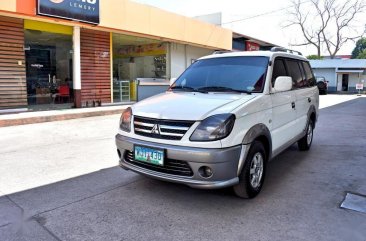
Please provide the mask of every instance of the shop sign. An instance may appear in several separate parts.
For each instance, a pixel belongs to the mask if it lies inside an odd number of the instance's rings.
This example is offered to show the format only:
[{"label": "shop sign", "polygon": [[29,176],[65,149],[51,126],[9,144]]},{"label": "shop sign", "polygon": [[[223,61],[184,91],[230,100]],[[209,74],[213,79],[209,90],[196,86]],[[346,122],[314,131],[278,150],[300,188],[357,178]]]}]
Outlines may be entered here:
[{"label": "shop sign", "polygon": [[99,24],[100,20],[99,13],[99,0],[38,0],[38,8],[37,12],[39,15],[43,15],[67,19],[96,24]]},{"label": "shop sign", "polygon": [[116,57],[122,58],[129,57],[150,56],[162,55],[166,54],[166,48],[164,44],[160,43],[159,44],[155,44],[137,45],[132,45],[124,46],[118,49],[116,53],[113,55]]},{"label": "shop sign", "polygon": [[259,44],[253,42],[247,41],[246,42],[246,51],[258,51],[260,48]]},{"label": "shop sign", "polygon": [[363,83],[357,83],[356,86],[356,90],[363,90],[364,87]]}]

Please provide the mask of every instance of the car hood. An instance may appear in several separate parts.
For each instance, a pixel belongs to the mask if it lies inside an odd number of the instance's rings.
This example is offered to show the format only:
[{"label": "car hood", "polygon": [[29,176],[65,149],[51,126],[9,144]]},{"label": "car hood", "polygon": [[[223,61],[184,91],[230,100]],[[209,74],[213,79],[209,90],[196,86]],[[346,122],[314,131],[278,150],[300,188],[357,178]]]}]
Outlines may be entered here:
[{"label": "car hood", "polygon": [[159,119],[180,120],[202,120],[208,116],[215,114],[225,113],[229,113],[242,104],[256,97],[255,95],[241,94],[215,93],[182,92],[166,92],[146,99],[137,103],[132,106],[133,115]]}]

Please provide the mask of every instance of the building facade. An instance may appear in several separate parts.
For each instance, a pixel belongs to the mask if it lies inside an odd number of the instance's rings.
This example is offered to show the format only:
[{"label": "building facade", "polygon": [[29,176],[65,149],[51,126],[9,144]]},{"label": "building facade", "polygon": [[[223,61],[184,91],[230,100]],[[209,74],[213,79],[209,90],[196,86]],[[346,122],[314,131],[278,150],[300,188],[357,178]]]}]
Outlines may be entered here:
[{"label": "building facade", "polygon": [[328,92],[357,92],[356,87],[357,84],[365,84],[366,78],[366,59],[328,59],[324,60],[309,60],[315,75],[320,77],[324,77],[328,82]]},{"label": "building facade", "polygon": [[[266,41],[265,41],[237,32],[233,32],[232,39],[232,50],[235,51],[252,51],[265,50],[269,50],[274,47],[281,47],[277,45]],[[222,12],[218,12],[216,13],[208,14],[194,17],[195,19],[216,25],[217,26],[222,26],[226,23],[223,23],[223,14]]]},{"label": "building facade", "polygon": [[139,100],[168,87],[170,78],[176,78],[195,60],[216,50],[232,50],[232,31],[218,26],[126,0],[8,0],[0,2],[0,95],[0,110],[19,109],[46,109],[62,107],[80,107],[104,105]]}]

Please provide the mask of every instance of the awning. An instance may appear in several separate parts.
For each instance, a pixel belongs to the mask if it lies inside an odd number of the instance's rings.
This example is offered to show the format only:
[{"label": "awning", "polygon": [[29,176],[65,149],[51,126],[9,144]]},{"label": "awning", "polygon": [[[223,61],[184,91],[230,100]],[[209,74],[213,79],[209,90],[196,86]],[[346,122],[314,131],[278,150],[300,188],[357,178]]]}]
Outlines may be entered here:
[{"label": "awning", "polygon": [[347,69],[344,69],[340,70],[336,70],[336,73],[362,73],[365,71],[363,70],[356,70],[352,69],[348,70]]}]

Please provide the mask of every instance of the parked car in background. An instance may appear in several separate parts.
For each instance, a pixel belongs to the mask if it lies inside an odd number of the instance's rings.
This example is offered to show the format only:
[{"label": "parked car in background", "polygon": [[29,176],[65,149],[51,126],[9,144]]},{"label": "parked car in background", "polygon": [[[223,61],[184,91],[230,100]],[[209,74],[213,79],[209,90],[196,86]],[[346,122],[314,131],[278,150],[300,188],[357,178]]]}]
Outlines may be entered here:
[{"label": "parked car in background", "polygon": [[281,48],[275,48],[270,51],[254,51],[216,54],[200,58],[194,63],[172,84],[167,92],[149,98],[135,104],[123,112],[120,119],[120,126],[116,139],[120,167],[151,177],[167,181],[185,184],[192,187],[206,189],[222,188],[232,186],[237,196],[244,198],[253,198],[259,193],[263,185],[268,161],[296,142],[300,151],[307,151],[311,147],[315,125],[318,118],[319,94],[313,73],[307,59]]},{"label": "parked car in background", "polygon": [[328,91],[328,82],[325,78],[325,77],[320,76],[316,76],[316,84],[319,90],[319,94],[321,94],[326,95]]}]

